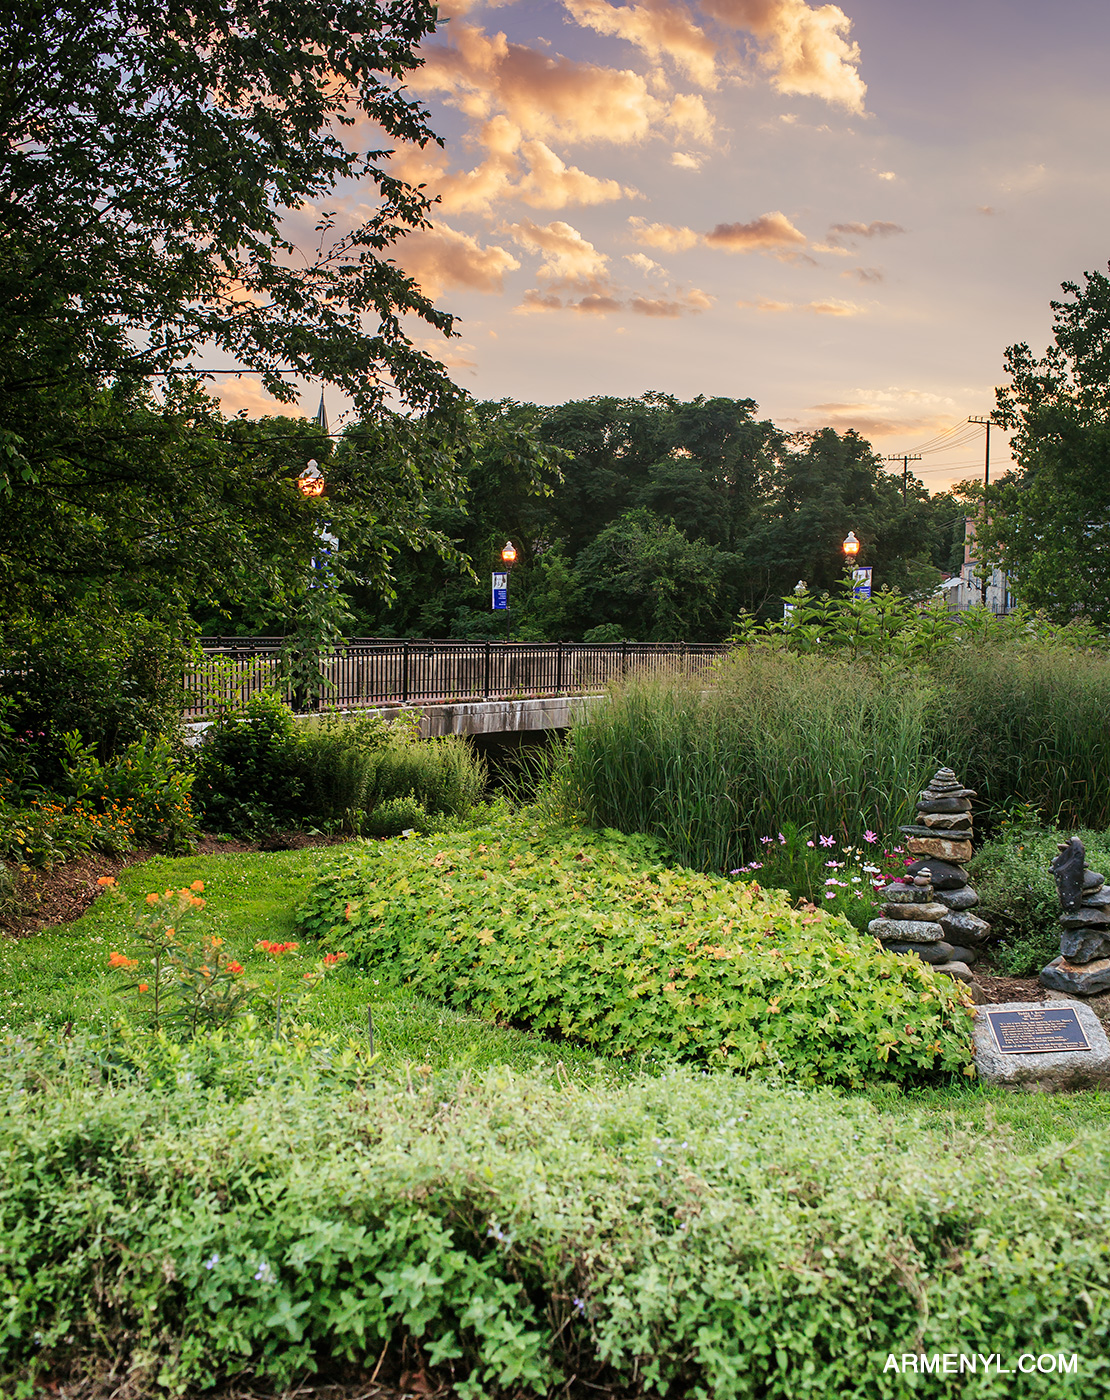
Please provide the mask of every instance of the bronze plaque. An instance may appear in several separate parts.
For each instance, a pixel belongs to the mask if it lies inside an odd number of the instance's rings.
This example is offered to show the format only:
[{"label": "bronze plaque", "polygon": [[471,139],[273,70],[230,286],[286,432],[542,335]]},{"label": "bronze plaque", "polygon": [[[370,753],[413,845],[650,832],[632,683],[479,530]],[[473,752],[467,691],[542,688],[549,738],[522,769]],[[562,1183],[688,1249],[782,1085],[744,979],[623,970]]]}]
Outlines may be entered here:
[{"label": "bronze plaque", "polygon": [[1074,1008],[1061,1006],[1047,1006],[1039,1009],[1005,1010],[987,1010],[986,1014],[999,1053],[1014,1054],[1057,1053],[1071,1051],[1089,1051],[1090,1047]]}]

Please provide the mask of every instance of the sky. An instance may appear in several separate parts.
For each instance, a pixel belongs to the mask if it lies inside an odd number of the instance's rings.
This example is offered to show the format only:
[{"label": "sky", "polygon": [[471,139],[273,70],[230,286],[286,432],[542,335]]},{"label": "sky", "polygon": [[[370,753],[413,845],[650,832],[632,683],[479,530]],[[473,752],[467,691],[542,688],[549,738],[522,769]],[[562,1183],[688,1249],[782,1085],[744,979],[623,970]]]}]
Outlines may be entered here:
[{"label": "sky", "polygon": [[[1061,282],[1104,268],[1110,253],[1110,85],[1110,7],[1100,0],[844,0],[844,6],[777,0],[451,0],[408,85],[427,105],[445,148],[396,148],[391,169],[439,197],[430,227],[398,242],[393,255],[459,323],[450,342],[417,321],[410,332],[475,397],[553,403],[596,395],[636,396],[646,391],[753,399],[785,431],[856,428],[882,456],[921,453],[909,466],[932,491],[983,473],[984,429],[966,422],[991,411],[1007,344],[1024,341],[1043,354]],[[284,411],[247,375],[217,384],[226,410]],[[1005,434],[991,432],[991,477],[1009,464]],[[354,220],[371,192],[347,190],[339,207]],[[315,413],[320,387],[305,385],[299,412]],[[346,406],[335,389],[324,391],[334,425]]]}]

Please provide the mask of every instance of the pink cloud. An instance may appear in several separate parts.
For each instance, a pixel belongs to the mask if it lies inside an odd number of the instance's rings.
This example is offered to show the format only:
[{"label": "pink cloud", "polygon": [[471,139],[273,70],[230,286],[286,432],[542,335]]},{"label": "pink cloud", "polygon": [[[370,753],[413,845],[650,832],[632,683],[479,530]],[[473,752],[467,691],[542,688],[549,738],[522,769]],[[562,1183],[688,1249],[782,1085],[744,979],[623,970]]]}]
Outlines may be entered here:
[{"label": "pink cloud", "polygon": [[815,10],[801,0],[701,0],[702,10],[727,25],[751,32],[764,46],[759,62],[769,74],[773,85],[782,93],[815,96],[857,112],[863,111],[866,86],[858,74],[859,47],[848,39],[852,20],[835,4],[826,4]]},{"label": "pink cloud", "polygon": [[492,293],[502,291],[504,272],[519,268],[521,264],[509,251],[498,245],[483,246],[472,236],[440,224],[431,228],[411,232],[396,246],[395,259],[418,283],[429,297],[437,297],[445,288],[454,287]]},{"label": "pink cloud", "polygon": [[773,211],[747,223],[721,223],[703,237],[707,246],[740,252],[781,248],[807,244],[806,237],[779,211]]},{"label": "pink cloud", "polygon": [[716,63],[719,47],[695,22],[686,5],[665,0],[648,0],[644,3],[614,6],[603,0],[564,0],[565,9],[581,25],[602,34],[618,36],[637,46],[655,62],[667,57],[691,79],[708,89],[716,87],[718,79]]}]

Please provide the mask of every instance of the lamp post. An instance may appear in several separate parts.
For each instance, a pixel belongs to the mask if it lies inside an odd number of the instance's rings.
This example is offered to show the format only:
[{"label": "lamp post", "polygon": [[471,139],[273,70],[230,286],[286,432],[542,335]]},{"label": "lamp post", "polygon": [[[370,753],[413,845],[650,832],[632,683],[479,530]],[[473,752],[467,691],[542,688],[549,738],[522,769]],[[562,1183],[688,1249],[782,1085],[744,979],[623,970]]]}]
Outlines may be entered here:
[{"label": "lamp post", "polygon": [[506,542],[501,551],[501,559],[506,568],[505,578],[506,594],[505,604],[506,616],[506,642],[511,641],[511,616],[509,592],[510,572],[517,559],[517,551],[511,540]]},{"label": "lamp post", "polygon": [[860,542],[851,529],[842,544],[853,598],[871,599],[871,568],[857,568],[856,563],[860,548]]},{"label": "lamp post", "polygon": [[[305,681],[311,676],[314,684],[318,682],[321,666],[320,637],[307,635],[306,628],[312,630],[310,621],[302,616],[297,627],[295,649],[293,656],[293,691],[292,698],[294,710],[302,713],[307,707],[312,687]],[[306,499],[318,499],[325,494],[326,481],[317,461],[310,458],[305,469],[296,479],[296,487]],[[316,540],[326,549],[334,538],[321,528],[315,531]],[[314,558],[311,565],[313,575],[318,565]],[[309,590],[316,586],[313,579],[309,584]],[[310,592],[305,607],[309,608]]]}]

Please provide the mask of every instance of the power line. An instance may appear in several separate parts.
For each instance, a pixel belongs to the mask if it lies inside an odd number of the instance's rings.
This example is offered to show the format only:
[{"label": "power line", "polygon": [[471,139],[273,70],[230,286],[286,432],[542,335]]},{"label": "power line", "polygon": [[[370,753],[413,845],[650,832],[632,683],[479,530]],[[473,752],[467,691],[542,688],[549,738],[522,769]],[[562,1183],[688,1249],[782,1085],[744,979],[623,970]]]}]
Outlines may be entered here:
[{"label": "power line", "polygon": [[922,460],[919,454],[902,454],[900,458],[898,455],[884,457],[883,461],[896,461],[900,460],[903,462],[902,485],[902,489],[903,505],[907,500],[907,494],[909,469],[908,465],[911,460],[916,461]]}]

